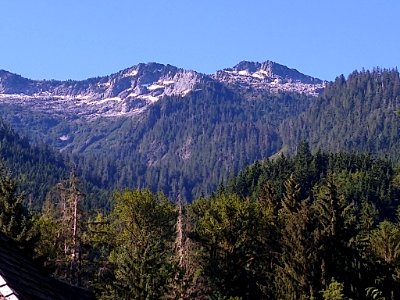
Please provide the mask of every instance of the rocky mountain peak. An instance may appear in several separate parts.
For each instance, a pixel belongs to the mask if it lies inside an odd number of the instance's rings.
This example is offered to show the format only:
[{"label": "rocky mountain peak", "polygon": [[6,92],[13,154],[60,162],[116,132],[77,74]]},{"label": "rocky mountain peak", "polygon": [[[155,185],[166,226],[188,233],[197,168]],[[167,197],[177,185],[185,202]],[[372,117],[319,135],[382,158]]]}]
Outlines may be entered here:
[{"label": "rocky mountain peak", "polygon": [[130,86],[126,88],[133,90],[132,95],[158,97],[176,95],[184,95],[194,88],[194,86],[204,79],[204,76],[194,71],[181,69],[174,66],[155,63],[149,63],[145,64],[141,63],[111,76],[111,79],[115,81],[126,81]]},{"label": "rocky mountain peak", "polygon": [[258,62],[242,61],[230,69],[225,69],[225,71],[235,71],[243,75],[251,74],[252,75],[256,74],[257,75],[274,79],[278,78],[287,81],[296,81],[307,84],[322,83],[323,81],[317,78],[305,75],[294,69],[289,68],[286,66],[268,60],[262,63]]},{"label": "rocky mountain peak", "polygon": [[1,69],[0,70],[0,81],[4,79],[4,77],[5,77],[10,74],[13,74],[5,70]]},{"label": "rocky mountain peak", "polygon": [[137,114],[143,111],[150,105],[166,96],[175,96],[182,97],[193,91],[201,90],[204,83],[212,82],[225,85],[244,95],[247,98],[267,93],[293,92],[311,95],[318,95],[324,87],[324,83],[320,80],[303,74],[294,69],[269,61],[263,63],[243,61],[232,68],[219,71],[213,75],[206,75],[190,70],[185,70],[174,66],[151,62],[139,64],[107,76],[86,79],[78,81],[74,80],[61,81],[49,80],[31,80],[3,70],[0,71],[0,103],[10,103],[31,108],[36,111],[50,112],[61,115],[79,116],[90,119],[100,117],[106,117]]},{"label": "rocky mountain peak", "polygon": [[211,79],[205,75],[189,70],[181,69],[173,66],[156,63],[141,63],[108,76],[92,78],[79,81],[70,80],[64,81],[34,81],[6,72],[0,73],[0,101],[15,104],[20,103],[26,106],[32,106],[35,110],[46,111],[52,111],[61,114],[81,115],[88,118],[95,118],[99,116],[113,116],[138,113],[142,111],[149,105],[159,100],[165,96],[183,96],[195,89],[198,84]]},{"label": "rocky mountain peak", "polygon": [[24,93],[21,91],[25,91],[32,88],[31,84],[31,80],[24,78],[21,76],[4,70],[0,70],[0,93]]},{"label": "rocky mountain peak", "polygon": [[233,67],[222,70],[213,75],[214,78],[236,89],[248,90],[252,90],[260,92],[269,92],[273,93],[286,92],[293,92],[302,93],[310,95],[317,95],[324,89],[324,82],[321,80],[301,73],[295,69],[291,69],[283,65],[270,61],[266,61],[262,63],[258,62],[242,61]]}]

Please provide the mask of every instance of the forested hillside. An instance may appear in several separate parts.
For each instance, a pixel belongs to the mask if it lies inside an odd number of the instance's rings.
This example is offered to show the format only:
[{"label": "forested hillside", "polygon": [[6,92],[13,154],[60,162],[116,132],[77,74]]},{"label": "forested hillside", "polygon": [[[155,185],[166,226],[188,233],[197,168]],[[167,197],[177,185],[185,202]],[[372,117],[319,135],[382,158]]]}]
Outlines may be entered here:
[{"label": "forested hillside", "polygon": [[[129,119],[111,135],[103,135],[111,138],[97,140],[85,150],[78,165],[83,166],[83,174],[90,177],[102,187],[128,186],[149,187],[154,191],[161,190],[171,197],[176,197],[178,190],[184,198],[191,200],[195,196],[212,192],[218,184],[254,160],[268,157],[279,152],[293,153],[301,140],[308,140],[312,150],[322,149],[335,152],[343,150],[377,154],[398,161],[400,119],[397,114],[400,104],[400,86],[399,73],[395,70],[378,70],[352,73],[347,80],[341,75],[335,82],[328,84],[321,96],[314,98],[292,94],[269,95],[263,94],[248,100],[228,89],[216,86],[210,87],[205,91],[190,94],[185,98],[167,98],[151,107],[145,117],[137,123]],[[102,150],[110,148],[110,143],[115,143],[112,152],[106,153]],[[100,167],[84,168],[87,163]],[[120,170],[113,173],[109,170]]]},{"label": "forested hillside", "polygon": [[308,140],[313,149],[324,149],[334,151],[346,150],[351,151],[363,151],[388,156],[395,160],[399,160],[398,150],[400,146],[400,119],[396,113],[400,108],[400,78],[397,70],[390,70],[376,69],[372,71],[353,72],[347,79],[340,75],[334,82],[327,85],[324,92],[307,111],[294,118],[285,121],[281,126],[280,134],[284,144],[289,145],[292,151],[300,139]]},{"label": "forested hillside", "polygon": [[12,175],[17,178],[20,187],[29,197],[29,201],[32,206],[36,208],[40,208],[45,196],[49,189],[65,176],[67,172],[67,167],[63,157],[59,154],[44,144],[33,146],[28,139],[22,137],[11,128],[10,126],[0,119],[0,152],[1,164],[6,166],[12,171]]},{"label": "forested hillside", "polygon": [[16,106],[5,104],[1,106],[2,114],[19,131],[36,141],[43,141],[62,151],[63,155],[71,157],[77,167],[78,174],[97,187],[103,189],[109,189],[129,187],[147,187],[154,191],[162,191],[171,198],[175,198],[179,194],[189,201],[202,194],[208,194],[215,190],[219,183],[254,161],[272,155],[282,147],[282,143],[277,133],[280,124],[283,120],[296,115],[308,108],[313,98],[298,94],[269,94],[251,93],[250,99],[217,83],[202,86],[202,90],[192,92],[183,97],[167,97],[149,107],[147,111],[135,117],[101,118],[89,121],[63,119],[58,116],[24,110]]},{"label": "forested hillside", "polygon": [[60,182],[59,188],[50,194],[41,212],[31,217],[20,208],[21,196],[14,192],[6,173],[1,172],[0,223],[2,232],[20,242],[22,248],[57,277],[77,285],[89,288],[101,299],[377,299],[398,299],[400,295],[400,225],[399,220],[400,174],[390,161],[362,154],[310,152],[308,143],[301,143],[295,156],[260,161],[245,169],[210,197],[201,197],[188,205],[180,199],[174,204],[161,193],[156,194],[146,190],[126,190],[116,192],[112,199],[113,206],[110,214],[83,210],[85,195],[81,193],[80,180],[72,174],[68,180]]},{"label": "forested hillside", "polygon": [[82,174],[101,187],[148,187],[154,191],[162,191],[167,195],[174,198],[179,194],[190,201],[196,195],[211,193],[221,181],[226,180],[229,174],[234,174],[248,164],[273,154],[282,146],[277,130],[281,121],[305,109],[310,104],[310,98],[296,94],[266,95],[262,98],[249,101],[221,86],[211,86],[201,92],[192,93],[184,98],[167,98],[153,105],[140,120],[127,119],[110,134],[105,134],[106,138],[100,138],[87,147],[80,153],[76,153],[77,165],[82,168]]},{"label": "forested hillside", "polygon": [[[57,151],[45,144],[34,144],[27,137],[22,137],[3,120],[0,118],[0,165],[8,170],[9,175],[14,179],[19,191],[24,193],[24,204],[28,205],[30,210],[36,211],[41,209],[46,198],[62,181],[68,178],[70,172],[80,173],[74,161],[69,156],[61,154]],[[93,208],[102,209],[110,209],[110,204],[108,198],[112,191],[99,188],[88,179],[80,176],[81,180],[82,193],[86,195],[85,209]]]}]

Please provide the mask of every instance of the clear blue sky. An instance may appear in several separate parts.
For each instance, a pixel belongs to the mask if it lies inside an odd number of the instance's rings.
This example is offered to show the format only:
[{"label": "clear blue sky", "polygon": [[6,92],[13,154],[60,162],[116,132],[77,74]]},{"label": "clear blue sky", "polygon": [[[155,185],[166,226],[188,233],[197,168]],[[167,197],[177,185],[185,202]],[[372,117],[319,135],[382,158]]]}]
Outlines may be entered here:
[{"label": "clear blue sky", "polygon": [[109,74],[141,62],[160,62],[211,74],[220,69],[230,67],[242,60],[262,61],[272,60],[310,75],[330,80],[341,74],[347,75],[355,69],[379,67],[395,67],[400,65],[400,0],[373,0],[363,1],[337,0],[333,1],[317,0],[309,1],[289,0],[285,1],[251,0],[155,0],[151,1],[117,0],[0,0],[0,68],[34,79],[78,79]]}]

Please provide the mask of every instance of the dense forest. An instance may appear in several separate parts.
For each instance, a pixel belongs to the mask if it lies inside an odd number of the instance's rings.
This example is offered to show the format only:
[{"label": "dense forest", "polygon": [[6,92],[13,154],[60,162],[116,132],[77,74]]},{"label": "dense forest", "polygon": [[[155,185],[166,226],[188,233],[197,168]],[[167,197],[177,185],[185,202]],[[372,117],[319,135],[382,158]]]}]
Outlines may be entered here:
[{"label": "dense forest", "polygon": [[0,119],[0,156],[4,163],[13,173],[18,178],[14,178],[19,182],[20,186],[32,201],[31,206],[40,208],[42,203],[40,199],[44,199],[49,189],[65,176],[67,165],[64,158],[58,153],[45,144],[34,145],[26,138],[22,137],[4,121]]},{"label": "dense forest", "polygon": [[[1,165],[9,170],[10,174],[16,182],[19,190],[24,192],[25,197],[25,201],[30,210],[38,210],[42,207],[47,195],[53,189],[55,185],[68,176],[69,170],[77,171],[76,163],[69,157],[61,154],[45,144],[34,144],[27,138],[20,135],[8,124],[4,120],[0,119],[0,151]],[[85,209],[109,209],[109,196],[111,192],[104,189],[99,188],[88,180],[81,178],[81,185],[85,188],[86,198]]]},{"label": "dense forest", "polygon": [[0,231],[19,242],[22,248],[56,277],[91,290],[101,299],[398,299],[400,295],[400,225],[399,220],[400,174],[390,161],[364,154],[311,152],[307,143],[303,142],[297,146],[297,154],[291,157],[280,156],[272,160],[258,161],[218,188],[210,197],[201,197],[190,203],[185,203],[180,196],[172,202],[161,193],[153,193],[145,189],[129,189],[116,191],[112,197],[112,209],[108,212],[84,210],[85,192],[78,177],[72,172],[66,180],[60,180],[48,194],[41,210],[34,212],[23,208],[23,197],[7,169],[2,165],[0,183]]},{"label": "dense forest", "polygon": [[[276,134],[279,122],[300,111],[304,111],[310,101],[307,97],[285,94],[275,96],[271,95],[250,102],[221,86],[210,86],[201,93],[192,93],[183,100],[179,97],[169,97],[153,105],[141,121],[127,119],[114,133],[90,146],[82,153],[76,153],[75,158],[83,176],[102,188],[128,187],[148,187],[153,191],[162,191],[170,197],[176,197],[178,193],[189,201],[202,193],[209,194],[216,189],[219,182],[226,180],[229,174],[236,173],[244,167],[258,159],[270,156],[280,148],[279,139]],[[105,153],[104,149],[112,149]]]},{"label": "dense forest", "polygon": [[349,75],[347,79],[342,75],[337,77],[335,81],[327,85],[323,94],[304,112],[293,118],[286,120],[281,124],[280,133],[284,144],[289,145],[292,150],[296,147],[298,140],[308,140],[312,149],[324,149],[332,151],[344,150],[349,151],[361,151],[389,156],[395,161],[399,160],[398,150],[400,146],[399,136],[400,132],[400,119],[396,114],[400,107],[400,77],[397,69],[387,70],[378,68],[371,71],[355,71]]}]

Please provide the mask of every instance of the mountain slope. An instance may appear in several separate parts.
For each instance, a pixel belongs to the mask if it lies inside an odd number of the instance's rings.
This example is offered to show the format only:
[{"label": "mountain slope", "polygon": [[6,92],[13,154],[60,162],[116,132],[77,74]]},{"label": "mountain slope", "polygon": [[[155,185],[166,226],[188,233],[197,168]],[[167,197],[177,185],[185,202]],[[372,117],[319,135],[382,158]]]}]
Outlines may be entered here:
[{"label": "mountain slope", "polygon": [[[154,190],[162,190],[174,198],[180,191],[189,199],[203,192],[208,193],[214,190],[217,184],[249,163],[274,153],[283,146],[277,133],[279,124],[285,119],[305,110],[324,86],[324,82],[272,62],[260,63],[241,62],[230,71],[223,71],[208,75],[156,63],[140,64],[108,76],[78,81],[33,81],[5,71],[0,73],[0,113],[18,131],[35,141],[48,143],[66,154],[72,154],[85,178],[103,188],[149,186]],[[248,69],[249,73],[243,74],[243,69]],[[227,76],[218,76],[221,72]]]},{"label": "mountain slope", "polygon": [[181,192],[188,200],[203,193],[211,193],[219,182],[226,179],[229,174],[235,173],[249,163],[275,153],[282,145],[277,133],[278,125],[285,119],[307,108],[311,100],[305,96],[293,95],[271,95],[260,101],[249,101],[219,84],[202,88],[202,92],[193,92],[184,97],[169,97],[155,104],[139,119],[130,118],[120,119],[118,126],[112,126],[113,130],[103,134],[99,131],[100,125],[95,126],[97,134],[89,134],[95,138],[90,145],[82,144],[85,148],[81,148],[76,154],[80,166],[84,166],[85,177],[90,177],[102,187],[109,187],[110,183],[116,187],[133,186],[150,187],[154,190],[162,190],[172,197]]},{"label": "mountain slope", "polygon": [[398,161],[398,150],[400,146],[400,117],[396,114],[400,107],[400,78],[397,70],[383,70],[378,69],[371,71],[354,72],[346,79],[342,76],[338,77],[333,83],[327,85],[324,93],[304,113],[283,122],[280,128],[280,135],[284,144],[294,151],[297,142],[302,139],[308,140],[313,149],[319,148],[334,151],[344,150],[351,151],[361,151],[387,155]]},{"label": "mountain slope", "polygon": [[62,157],[56,152],[52,150],[46,145],[35,146],[30,144],[26,138],[23,138],[13,130],[10,126],[0,119],[0,155],[1,159],[12,172],[12,176],[15,176],[21,188],[29,197],[32,206],[38,208],[44,199],[47,191],[63,178],[66,173],[67,167]]}]

